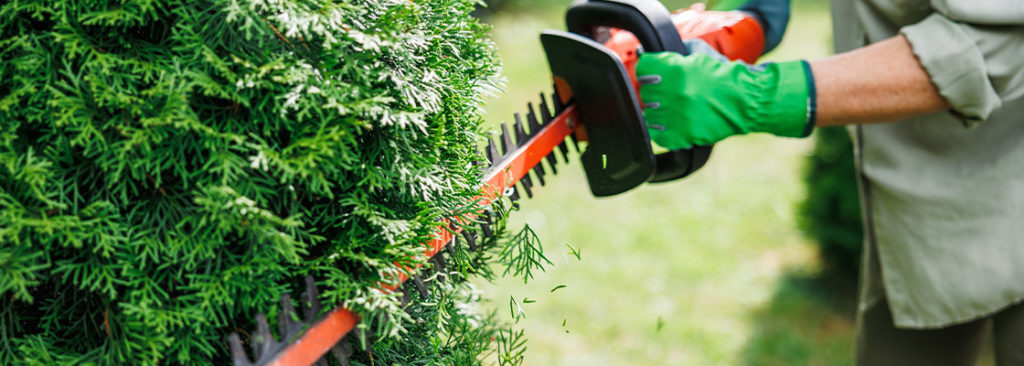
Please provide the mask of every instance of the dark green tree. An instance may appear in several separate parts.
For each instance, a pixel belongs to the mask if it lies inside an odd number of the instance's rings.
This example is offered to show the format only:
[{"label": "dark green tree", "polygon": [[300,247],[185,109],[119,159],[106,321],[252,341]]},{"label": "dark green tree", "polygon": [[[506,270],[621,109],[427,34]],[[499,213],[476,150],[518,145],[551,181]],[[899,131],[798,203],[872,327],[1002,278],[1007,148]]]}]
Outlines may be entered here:
[{"label": "dark green tree", "polygon": [[841,283],[856,283],[863,237],[854,158],[851,140],[846,129],[835,127],[818,129],[815,135],[815,143],[812,153],[808,158],[805,173],[807,197],[800,207],[801,227],[805,234],[818,243],[824,266],[823,275]]},{"label": "dark green tree", "polygon": [[464,284],[447,283],[428,301],[404,312],[397,297],[372,289],[395,274],[396,266],[423,262],[421,245],[441,220],[462,215],[477,191],[480,94],[495,87],[496,63],[483,26],[469,16],[476,0],[407,1],[403,0],[88,0],[72,1],[10,0],[0,7],[0,364],[154,364],[227,364],[227,333],[252,328],[253,316],[261,311],[273,319],[282,293],[296,297],[307,274],[318,280],[324,304],[344,304],[364,314],[380,339],[363,356],[380,362],[462,364],[478,359],[496,333],[493,321],[455,309],[471,298]]}]

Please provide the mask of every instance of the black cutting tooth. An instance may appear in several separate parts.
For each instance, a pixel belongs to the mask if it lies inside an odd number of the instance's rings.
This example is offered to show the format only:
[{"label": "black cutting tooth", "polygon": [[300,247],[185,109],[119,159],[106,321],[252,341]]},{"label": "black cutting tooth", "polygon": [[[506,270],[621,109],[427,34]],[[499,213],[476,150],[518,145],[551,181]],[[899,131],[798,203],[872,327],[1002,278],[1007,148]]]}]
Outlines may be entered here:
[{"label": "black cutting tooth", "polygon": [[522,120],[520,113],[514,112],[514,118],[513,131],[515,135],[515,140],[519,146],[527,143],[528,137],[523,125]]},{"label": "black cutting tooth", "polygon": [[[492,212],[495,222],[496,223],[502,220],[503,219],[505,214],[502,211],[498,210],[491,210],[494,212]],[[517,204],[513,204],[512,207],[518,206]]]},{"label": "black cutting tooth", "polygon": [[469,230],[465,230],[462,232],[463,236],[468,244],[469,249],[472,251],[477,251],[477,246],[475,238],[475,234]]},{"label": "black cutting tooth", "polygon": [[[344,337],[338,344],[331,348],[330,352],[335,358],[341,366],[350,366],[349,357],[351,357],[354,353],[350,343],[348,340],[348,337]],[[324,360],[323,358],[320,360]]]},{"label": "black cutting tooth", "polygon": [[449,250],[453,252],[456,250],[458,245],[459,245],[458,240],[458,236],[456,232],[453,230],[457,230],[455,229],[454,224],[450,225],[450,226],[453,231],[452,230],[453,233],[452,238],[448,245],[447,245],[441,249],[444,250]]},{"label": "black cutting tooth", "polygon": [[452,269],[448,264],[458,267],[460,264],[458,257],[457,247],[459,243],[459,236],[454,233],[450,244],[442,248],[442,252],[446,253],[451,263],[446,262],[445,265],[446,275],[450,277],[454,277],[458,276],[461,278],[462,271]]},{"label": "black cutting tooth", "polygon": [[512,141],[511,136],[507,128],[507,124],[503,122],[501,125],[501,134],[500,139],[502,150],[502,156],[506,155],[518,148]]},{"label": "black cutting tooth", "polygon": [[252,366],[252,363],[249,359],[239,337],[238,333],[233,332],[229,335],[228,340],[232,358],[232,362],[234,366]]},{"label": "black cutting tooth", "polygon": [[[513,130],[515,134],[517,143],[520,145],[526,144],[527,136],[523,128],[520,113],[515,113],[514,116],[515,121],[513,125]],[[531,190],[533,183],[528,170],[520,180],[520,181],[528,197],[532,198],[532,194]]]},{"label": "black cutting tooth", "polygon": [[[546,95],[544,93],[540,93],[540,108],[541,124],[545,126],[549,125],[553,119],[553,116],[548,106]],[[552,174],[557,174],[557,155],[554,150],[550,153],[546,157],[548,164],[552,171]]]},{"label": "black cutting tooth", "polygon": [[528,137],[531,138],[537,135],[541,131],[541,126],[538,120],[536,112],[532,102],[528,102],[527,107],[527,111],[526,118],[525,127],[529,129]]},{"label": "black cutting tooth", "polygon": [[293,316],[296,316],[298,313],[295,308],[291,298],[288,294],[283,294],[281,301],[282,308],[278,315],[278,333],[282,339],[290,339],[303,329],[303,324],[300,323],[294,320]]},{"label": "black cutting tooth", "polygon": [[483,161],[476,161],[470,164],[475,167],[487,165],[489,166],[490,162],[490,161],[486,154],[488,152],[485,150],[480,149],[478,145],[474,143],[473,145],[473,149],[478,152],[487,159],[486,161],[482,160]]},{"label": "black cutting tooth", "polygon": [[541,118],[541,123],[546,126],[553,118],[553,116],[547,102],[547,97],[545,93],[541,92],[539,95],[540,102],[539,105],[539,111]]},{"label": "black cutting tooth", "polygon": [[[563,141],[560,145],[559,143],[559,149],[563,158],[563,162],[566,164],[570,163],[569,162],[569,150],[566,142]],[[570,140],[574,141],[575,144],[575,140],[574,138],[570,138]],[[578,151],[578,147],[577,145],[577,149]]]},{"label": "black cutting tooth", "polygon": [[494,224],[492,214],[490,210],[485,210],[481,216],[483,222],[481,225],[481,229],[484,238],[489,238],[493,236],[493,230],[492,225]]},{"label": "black cutting tooth", "polygon": [[[532,187],[528,184],[530,184],[530,182],[525,180],[520,180],[520,184],[523,190],[528,198],[532,198],[533,196],[532,191]],[[527,174],[524,178],[528,178]]]},{"label": "black cutting tooth", "polygon": [[511,201],[514,202],[518,201],[520,199],[519,190],[515,188],[514,184],[513,186],[509,187],[510,192],[509,196],[508,196]]},{"label": "black cutting tooth", "polygon": [[566,103],[563,103],[560,95],[558,91],[557,85],[553,85],[554,89],[553,98],[553,102],[555,109],[555,113],[556,115],[562,112],[567,107]]},{"label": "black cutting tooth", "polygon": [[492,169],[497,164],[501,156],[501,155],[498,151],[497,146],[491,138],[488,138],[488,143],[487,148],[485,152],[487,159],[490,161]]},{"label": "black cutting tooth", "polygon": [[[561,151],[561,155],[563,158],[563,162],[566,164],[570,163],[569,162],[569,149],[566,141],[562,141],[558,146],[560,153]],[[574,141],[575,144],[575,135],[572,136],[568,137],[568,140]]]},{"label": "black cutting tooth", "polygon": [[[402,306],[404,308],[411,302],[411,298],[408,287],[409,287],[408,283],[399,286],[398,291],[400,295],[399,299]],[[407,312],[412,309],[407,308]]]},{"label": "black cutting tooth", "polygon": [[314,280],[312,276],[306,276],[304,280],[305,284],[305,290],[301,297],[304,307],[304,313],[305,319],[309,320],[318,317],[321,310],[323,309],[319,299],[319,294]]},{"label": "black cutting tooth", "polygon": [[[526,122],[530,129],[530,137],[534,136],[539,133],[541,127],[537,117],[532,103],[528,103],[527,121]],[[544,187],[545,183],[544,177],[546,174],[543,163],[540,162],[532,169],[537,178],[539,184]]]},{"label": "black cutting tooth", "polygon": [[485,239],[486,237],[490,237],[493,235],[493,231],[490,223],[484,223],[480,225],[481,230],[484,235]]},{"label": "black cutting tooth", "polygon": [[[503,122],[501,125],[501,131],[500,142],[502,149],[502,157],[509,155],[514,150],[518,149],[518,147],[513,141],[508,129],[507,124]],[[513,201],[518,200],[518,193],[513,189],[512,195],[510,197]]]},{"label": "black cutting tooth", "polygon": [[443,255],[443,252],[439,251],[431,258],[431,262],[433,263],[433,267],[435,271],[435,275],[438,280],[439,281],[443,282],[447,280],[448,272],[448,267]]},{"label": "black cutting tooth", "polygon": [[[256,314],[257,329],[252,339],[253,350],[256,362],[252,362],[249,358],[245,350],[237,333],[230,334],[228,339],[231,350],[233,364],[236,366],[242,366],[261,365],[270,361],[275,355],[272,351],[278,350],[284,346],[282,342],[277,342],[270,330],[267,320],[264,314]],[[284,325],[282,329],[291,327],[288,325]]]},{"label": "black cutting tooth", "polygon": [[277,343],[271,332],[265,315],[261,314],[257,314],[256,320],[257,328],[254,341],[255,345],[254,349],[255,353],[256,359],[262,359],[265,355],[269,355],[271,350]]},{"label": "black cutting tooth", "polygon": [[[314,280],[309,275],[305,279],[305,290],[302,294],[300,306],[305,317],[304,321],[295,321],[298,312],[289,294],[283,294],[281,300],[281,310],[278,314],[278,334],[283,341],[278,341],[270,331],[270,327],[264,314],[257,314],[256,319],[257,328],[251,341],[256,362],[249,358],[238,334],[234,333],[229,335],[228,340],[232,356],[232,362],[234,366],[241,366],[264,365],[277,357],[277,353],[289,346],[285,343],[293,339],[310,326],[317,318],[322,308]],[[344,341],[332,346],[331,353],[341,365],[349,365],[348,358],[352,354],[351,349]],[[316,364],[327,364],[325,359],[321,358]],[[344,351],[347,346],[349,351]]]},{"label": "black cutting tooth", "polygon": [[552,102],[552,106],[554,107],[553,115],[556,115],[561,112],[561,98],[558,89],[557,84],[553,84]]},{"label": "black cutting tooth", "polygon": [[442,251],[448,254],[451,258],[455,258],[457,251],[457,247],[459,244],[459,237],[457,233],[453,233],[453,236],[450,244],[442,248]]},{"label": "black cutting tooth", "polygon": [[429,297],[429,293],[425,284],[422,278],[418,275],[412,276],[412,280],[414,284],[422,299],[426,299]]},{"label": "black cutting tooth", "polygon": [[[303,300],[307,303],[304,309],[304,314],[306,314],[306,321],[312,321],[318,318],[322,308],[319,298],[319,293],[312,276],[306,276],[305,281],[306,289],[302,295]],[[354,354],[352,348],[347,338],[343,338],[340,342],[336,343],[330,350],[330,352],[338,363],[343,366],[350,366],[349,358]],[[326,357],[322,357],[320,361],[326,361]]]}]

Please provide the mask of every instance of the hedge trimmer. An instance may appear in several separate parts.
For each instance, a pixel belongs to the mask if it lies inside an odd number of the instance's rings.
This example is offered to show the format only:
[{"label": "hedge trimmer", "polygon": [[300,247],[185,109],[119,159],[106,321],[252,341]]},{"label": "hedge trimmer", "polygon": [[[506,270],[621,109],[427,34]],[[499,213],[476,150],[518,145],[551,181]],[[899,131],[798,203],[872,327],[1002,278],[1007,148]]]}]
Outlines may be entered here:
[{"label": "hedge trimmer", "polygon": [[[435,238],[426,244],[425,254],[439,271],[445,268],[444,250],[460,244],[459,234],[471,250],[477,250],[477,241],[492,235],[493,214],[484,208],[503,195],[518,201],[521,192],[531,197],[534,184],[544,185],[547,173],[557,173],[557,150],[568,163],[568,140],[577,148],[592,193],[598,197],[619,194],[646,182],[667,182],[687,176],[703,166],[710,154],[711,146],[655,153],[644,123],[638,84],[634,72],[640,49],[646,52],[670,51],[688,54],[683,39],[701,38],[727,57],[754,63],[764,49],[764,33],[759,22],[749,14],[741,12],[715,12],[694,8],[671,14],[656,0],[579,0],[570,7],[566,16],[569,31],[544,31],[540,37],[554,80],[554,92],[550,103],[542,93],[537,109],[530,103],[525,118],[516,113],[511,129],[503,122],[498,143],[490,139],[483,153],[491,163],[483,177],[478,221],[483,222],[480,235],[460,229],[464,225],[442,225],[435,230]],[[271,332],[265,316],[257,315],[257,330],[244,341],[252,346],[255,361],[251,360],[245,349],[242,337],[236,333],[228,337],[235,366],[262,365],[296,365],[327,364],[322,357],[329,352],[344,366],[353,352],[345,336],[357,326],[360,316],[340,306],[318,317],[322,309],[313,279],[307,278],[305,292],[302,297],[304,321],[295,320],[298,314],[290,297],[284,295],[278,319],[278,341]],[[381,291],[410,291],[409,286],[401,286],[409,277],[402,274],[395,285],[381,285]],[[426,287],[422,277],[413,275],[412,287],[426,298]],[[585,149],[579,150],[577,142],[586,142]]]}]

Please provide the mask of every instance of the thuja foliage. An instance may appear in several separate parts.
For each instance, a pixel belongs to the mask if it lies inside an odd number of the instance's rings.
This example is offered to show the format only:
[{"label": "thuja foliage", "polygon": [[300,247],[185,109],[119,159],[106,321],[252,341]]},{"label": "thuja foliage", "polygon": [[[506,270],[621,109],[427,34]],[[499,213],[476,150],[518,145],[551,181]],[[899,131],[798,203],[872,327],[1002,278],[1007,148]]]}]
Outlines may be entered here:
[{"label": "thuja foliage", "polygon": [[[258,312],[275,319],[279,297],[287,292],[297,299],[305,275],[317,279],[324,304],[342,304],[361,312],[375,339],[356,355],[356,363],[471,364],[501,330],[486,316],[470,315],[463,307],[474,298],[463,283],[449,282],[405,312],[397,296],[374,290],[378,283],[392,281],[398,269],[423,261],[421,244],[441,220],[465,216],[477,190],[480,94],[494,87],[497,68],[484,28],[469,16],[474,0],[193,0],[103,0],[56,1],[9,0],[0,5],[0,245],[0,364],[228,364],[226,334],[237,331],[246,336]],[[466,273],[484,254],[458,253],[456,266]]]}]

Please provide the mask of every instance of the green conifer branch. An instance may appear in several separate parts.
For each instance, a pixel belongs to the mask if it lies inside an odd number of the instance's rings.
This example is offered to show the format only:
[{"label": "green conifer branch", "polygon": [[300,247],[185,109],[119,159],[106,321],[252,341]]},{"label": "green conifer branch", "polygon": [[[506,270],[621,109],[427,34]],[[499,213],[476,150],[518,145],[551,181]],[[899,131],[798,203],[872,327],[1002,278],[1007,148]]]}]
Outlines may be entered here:
[{"label": "green conifer branch", "polygon": [[[477,190],[479,152],[481,94],[498,87],[493,46],[483,35],[487,28],[469,16],[478,1],[318,0],[286,2],[253,0],[32,1],[17,0],[0,3],[0,142],[0,364],[60,365],[65,364],[227,364],[226,334],[252,327],[257,312],[274,318],[282,293],[297,298],[305,275],[316,277],[325,304],[344,304],[361,313],[377,337],[355,359],[386,363],[473,364],[495,349],[492,340],[502,329],[493,316],[473,314],[465,306],[479,299],[462,279],[471,275],[494,276],[486,264],[495,254],[455,248],[450,265],[460,280],[435,284],[431,296],[403,309],[398,297],[373,290],[379,282],[394,276],[395,264],[412,266],[422,261],[422,244],[442,221],[467,222]],[[537,264],[537,251],[507,253],[505,260]],[[497,238],[480,245],[495,249]]]}]

